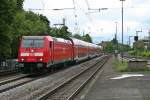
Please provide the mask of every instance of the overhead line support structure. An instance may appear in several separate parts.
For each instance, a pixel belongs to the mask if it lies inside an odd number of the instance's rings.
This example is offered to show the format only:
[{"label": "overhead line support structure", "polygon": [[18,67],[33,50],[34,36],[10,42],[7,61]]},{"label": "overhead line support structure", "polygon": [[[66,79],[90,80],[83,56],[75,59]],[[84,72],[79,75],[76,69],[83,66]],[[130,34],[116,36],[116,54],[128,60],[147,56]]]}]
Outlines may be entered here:
[{"label": "overhead line support structure", "polygon": [[122,3],[122,45],[121,52],[122,64],[123,62],[123,46],[124,42],[123,44],[124,39],[123,41],[123,37],[124,29],[123,31],[124,27],[123,24],[124,26],[123,17],[124,13],[123,6],[123,2],[126,0],[120,0]]}]

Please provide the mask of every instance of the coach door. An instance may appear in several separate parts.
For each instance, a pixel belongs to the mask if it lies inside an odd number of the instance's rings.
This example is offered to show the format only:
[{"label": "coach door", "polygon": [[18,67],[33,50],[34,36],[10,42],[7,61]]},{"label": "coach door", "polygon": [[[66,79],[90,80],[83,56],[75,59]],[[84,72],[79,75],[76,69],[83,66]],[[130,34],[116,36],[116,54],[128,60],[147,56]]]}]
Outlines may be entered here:
[{"label": "coach door", "polygon": [[51,54],[50,55],[51,62],[53,63],[54,57],[54,45],[53,41],[50,41],[49,44]]}]

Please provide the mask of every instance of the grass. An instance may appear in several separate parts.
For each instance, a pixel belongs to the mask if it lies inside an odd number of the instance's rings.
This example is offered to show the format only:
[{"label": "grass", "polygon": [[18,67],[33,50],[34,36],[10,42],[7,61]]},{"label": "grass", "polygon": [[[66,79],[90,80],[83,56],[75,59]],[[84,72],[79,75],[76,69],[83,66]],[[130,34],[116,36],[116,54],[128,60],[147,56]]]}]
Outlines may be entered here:
[{"label": "grass", "polygon": [[120,72],[124,72],[128,70],[127,69],[128,63],[125,61],[124,60],[122,64],[122,61],[116,60],[114,62],[116,66],[116,70]]},{"label": "grass", "polygon": [[133,68],[135,69],[128,68],[128,62],[127,61],[123,61],[123,64],[122,61],[120,61],[116,59],[114,61],[115,66],[117,71],[122,72],[150,72],[150,68],[146,67],[145,67],[141,69],[137,69]]}]

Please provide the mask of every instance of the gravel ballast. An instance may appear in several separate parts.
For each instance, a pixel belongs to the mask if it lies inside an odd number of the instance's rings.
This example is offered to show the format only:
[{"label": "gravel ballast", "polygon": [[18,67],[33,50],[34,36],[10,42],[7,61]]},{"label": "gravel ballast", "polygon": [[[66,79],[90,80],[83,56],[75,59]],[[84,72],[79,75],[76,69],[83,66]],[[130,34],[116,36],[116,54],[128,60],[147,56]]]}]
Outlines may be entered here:
[{"label": "gravel ballast", "polygon": [[46,77],[42,78],[39,79],[29,83],[23,85],[10,90],[2,93],[0,95],[0,100],[32,100],[37,98],[37,97],[51,89],[52,89],[57,86],[63,82],[67,79],[86,69],[90,66],[91,66],[95,63],[101,59],[101,57],[97,57],[99,58],[96,58],[92,60],[88,61],[78,65],[73,66],[64,70],[57,72]]}]

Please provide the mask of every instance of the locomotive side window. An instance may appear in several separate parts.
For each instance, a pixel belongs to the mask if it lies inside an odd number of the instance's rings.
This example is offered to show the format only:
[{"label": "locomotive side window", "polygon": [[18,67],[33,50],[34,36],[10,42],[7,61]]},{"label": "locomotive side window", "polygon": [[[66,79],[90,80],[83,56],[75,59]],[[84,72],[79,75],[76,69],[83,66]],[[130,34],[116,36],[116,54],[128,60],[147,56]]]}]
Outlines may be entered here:
[{"label": "locomotive side window", "polygon": [[23,48],[29,48],[34,47],[35,48],[39,48],[43,47],[44,43],[45,42],[41,39],[33,39],[35,40],[29,39],[24,39],[23,42],[23,46],[22,44]]}]

